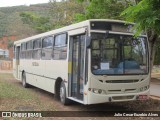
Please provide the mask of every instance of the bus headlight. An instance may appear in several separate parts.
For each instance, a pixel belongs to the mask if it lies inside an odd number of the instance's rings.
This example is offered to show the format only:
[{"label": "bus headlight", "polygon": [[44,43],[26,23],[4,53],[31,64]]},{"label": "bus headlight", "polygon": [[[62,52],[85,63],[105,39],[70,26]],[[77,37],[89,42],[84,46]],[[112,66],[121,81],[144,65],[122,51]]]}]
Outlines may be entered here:
[{"label": "bus headlight", "polygon": [[149,85],[147,86],[141,87],[139,90],[141,91],[139,92],[147,90],[148,88],[149,90]]},{"label": "bus headlight", "polygon": [[92,93],[101,94],[106,94],[106,91],[101,89],[94,88],[90,88],[91,90],[90,91],[94,92]]},{"label": "bus headlight", "polygon": [[148,85],[144,87],[144,91],[145,90],[149,89],[149,85]]},{"label": "bus headlight", "polygon": [[142,88],[141,86],[140,91],[143,91],[143,87]]}]

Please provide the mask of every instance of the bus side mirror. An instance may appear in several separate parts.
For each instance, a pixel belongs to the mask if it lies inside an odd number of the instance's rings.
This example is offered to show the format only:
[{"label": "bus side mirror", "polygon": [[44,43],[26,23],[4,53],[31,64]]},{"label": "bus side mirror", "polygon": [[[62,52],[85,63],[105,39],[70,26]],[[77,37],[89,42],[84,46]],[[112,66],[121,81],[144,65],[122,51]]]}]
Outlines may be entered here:
[{"label": "bus side mirror", "polygon": [[86,37],[86,47],[89,48],[91,44],[91,37],[87,36]]}]

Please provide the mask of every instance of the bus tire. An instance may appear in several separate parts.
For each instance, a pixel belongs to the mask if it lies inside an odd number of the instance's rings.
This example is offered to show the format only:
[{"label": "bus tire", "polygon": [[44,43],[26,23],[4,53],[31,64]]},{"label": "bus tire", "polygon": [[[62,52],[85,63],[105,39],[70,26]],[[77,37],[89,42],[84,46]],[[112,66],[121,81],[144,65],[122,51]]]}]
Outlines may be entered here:
[{"label": "bus tire", "polygon": [[62,80],[60,88],[60,100],[62,104],[67,105],[71,102],[70,101],[67,97],[66,99],[66,88],[64,82]]},{"label": "bus tire", "polygon": [[26,83],[26,75],[24,71],[22,74],[22,85],[25,89],[26,88],[30,86]]}]

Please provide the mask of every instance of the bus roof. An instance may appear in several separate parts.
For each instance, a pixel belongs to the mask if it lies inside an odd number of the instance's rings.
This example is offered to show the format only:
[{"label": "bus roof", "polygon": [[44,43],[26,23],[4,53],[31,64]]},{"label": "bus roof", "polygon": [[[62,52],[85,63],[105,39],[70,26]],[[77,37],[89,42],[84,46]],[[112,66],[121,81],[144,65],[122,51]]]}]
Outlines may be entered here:
[{"label": "bus roof", "polygon": [[[52,30],[48,32],[46,32],[36,35],[23,39],[18,40],[14,42],[14,44],[18,44],[23,42],[27,42],[27,41],[36,39],[51,35],[54,35],[55,34],[64,32],[72,30],[79,28],[81,28],[89,26],[90,22],[93,21],[102,21],[107,22],[122,23],[126,23],[126,21],[117,20],[109,19],[88,19],[90,20],[86,20],[78,23],[72,24],[68,26],[63,27],[58,29]],[[132,24],[134,23],[130,23],[128,24]]]}]

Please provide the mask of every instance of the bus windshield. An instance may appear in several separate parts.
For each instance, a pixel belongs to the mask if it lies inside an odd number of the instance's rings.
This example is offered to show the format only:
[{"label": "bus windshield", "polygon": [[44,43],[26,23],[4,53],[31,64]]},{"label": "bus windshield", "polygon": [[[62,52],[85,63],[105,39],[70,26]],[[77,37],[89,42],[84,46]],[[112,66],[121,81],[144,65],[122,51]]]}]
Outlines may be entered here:
[{"label": "bus windshield", "polygon": [[122,74],[147,74],[148,72],[148,62],[147,58],[148,58],[147,42],[147,38],[145,37],[138,37],[136,38],[130,35],[126,35],[110,34],[107,35],[102,33],[92,33],[91,36],[92,40],[91,45],[91,64],[92,68],[91,69],[93,74],[98,75],[106,75],[111,74],[109,75]]}]

